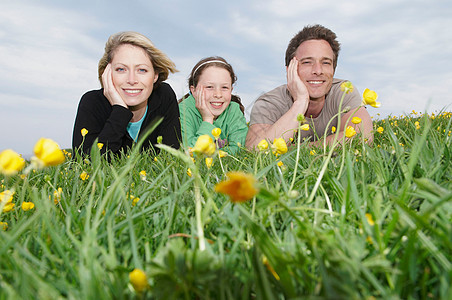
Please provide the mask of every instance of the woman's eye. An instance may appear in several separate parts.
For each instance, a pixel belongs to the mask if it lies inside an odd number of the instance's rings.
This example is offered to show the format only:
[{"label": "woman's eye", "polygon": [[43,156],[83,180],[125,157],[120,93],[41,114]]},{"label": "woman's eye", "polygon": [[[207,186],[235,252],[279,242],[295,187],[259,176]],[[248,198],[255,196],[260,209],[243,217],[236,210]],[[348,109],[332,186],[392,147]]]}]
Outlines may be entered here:
[{"label": "woman's eye", "polygon": [[124,68],[118,67],[115,69],[117,72],[123,72],[126,70]]},{"label": "woman's eye", "polygon": [[147,69],[139,69],[139,72],[142,73],[147,73]]}]

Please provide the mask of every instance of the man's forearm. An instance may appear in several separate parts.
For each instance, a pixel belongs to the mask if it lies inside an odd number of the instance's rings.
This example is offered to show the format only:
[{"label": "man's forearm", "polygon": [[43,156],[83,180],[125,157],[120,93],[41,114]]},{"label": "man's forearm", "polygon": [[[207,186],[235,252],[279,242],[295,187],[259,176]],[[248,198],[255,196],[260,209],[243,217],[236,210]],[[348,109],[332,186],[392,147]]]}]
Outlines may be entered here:
[{"label": "man's forearm", "polygon": [[287,143],[293,135],[293,130],[297,129],[299,124],[297,120],[297,115],[302,114],[301,109],[302,111],[301,103],[295,101],[290,110],[286,112],[283,116],[272,125],[268,124],[255,124],[251,125],[246,139],[246,147],[253,149],[263,139],[271,141],[276,138],[283,138]]}]

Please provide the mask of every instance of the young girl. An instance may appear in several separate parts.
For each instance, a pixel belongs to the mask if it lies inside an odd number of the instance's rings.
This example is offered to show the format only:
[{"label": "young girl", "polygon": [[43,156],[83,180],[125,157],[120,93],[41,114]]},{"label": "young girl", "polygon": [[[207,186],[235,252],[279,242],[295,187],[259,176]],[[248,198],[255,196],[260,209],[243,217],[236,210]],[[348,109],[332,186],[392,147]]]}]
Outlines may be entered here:
[{"label": "young girl", "polygon": [[[125,152],[144,136],[148,128],[153,126],[154,122],[159,119],[164,119],[145,139],[141,149],[153,149],[153,145],[157,143],[158,136],[162,136],[163,143],[179,149],[180,133],[179,111],[175,94],[171,87],[163,81],[167,79],[168,75],[177,71],[174,64],[163,52],[156,48],[148,38],[136,32],[127,31],[111,35],[106,44],[104,56],[99,60],[98,73],[102,89],[87,92],[82,96],[78,109],[73,132],[73,150],[88,155],[96,139],[101,147],[101,153],[108,151],[115,154]],[[154,149],[157,154],[159,149]]]},{"label": "young girl", "polygon": [[182,140],[184,145],[190,147],[194,146],[199,136],[207,134],[213,138],[211,131],[215,128],[221,128],[221,134],[218,140],[219,147],[231,154],[236,153],[239,149],[239,145],[244,145],[248,129],[244,115],[244,108],[238,96],[232,95],[233,85],[237,79],[231,65],[226,62],[226,60],[220,57],[208,57],[198,62],[194,67],[188,81],[190,93],[184,96],[180,101],[179,108],[180,112]]}]

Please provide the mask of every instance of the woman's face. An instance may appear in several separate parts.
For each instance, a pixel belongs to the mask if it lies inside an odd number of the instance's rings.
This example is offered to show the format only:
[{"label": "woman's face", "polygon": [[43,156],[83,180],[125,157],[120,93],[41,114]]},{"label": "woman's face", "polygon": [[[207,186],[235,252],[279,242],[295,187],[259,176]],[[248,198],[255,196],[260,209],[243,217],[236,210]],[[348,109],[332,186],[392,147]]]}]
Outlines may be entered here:
[{"label": "woman's face", "polygon": [[145,50],[140,47],[129,44],[123,44],[118,47],[114,53],[111,63],[112,71],[112,80],[116,89],[128,107],[132,109],[136,109],[141,108],[147,105],[147,101],[153,90],[153,85],[158,78],[158,74],[155,74],[152,63],[145,51]]},{"label": "woman's face", "polygon": [[212,66],[204,69],[201,74],[196,88],[192,87],[190,88],[193,95],[196,95],[196,90],[202,86],[205,92],[205,101],[208,108],[215,118],[221,115],[228,106],[231,100],[232,86],[231,75],[226,69],[214,66]]}]

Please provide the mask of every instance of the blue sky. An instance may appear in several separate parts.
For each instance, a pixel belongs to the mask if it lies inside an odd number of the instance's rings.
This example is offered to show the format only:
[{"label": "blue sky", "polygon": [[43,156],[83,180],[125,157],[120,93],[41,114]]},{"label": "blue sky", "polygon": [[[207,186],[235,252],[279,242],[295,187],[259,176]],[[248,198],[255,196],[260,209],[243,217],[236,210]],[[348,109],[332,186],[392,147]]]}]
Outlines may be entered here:
[{"label": "blue sky", "polygon": [[0,151],[9,148],[26,155],[31,154],[35,143],[40,137],[52,138],[64,148],[71,147],[73,125],[78,103],[82,94],[89,90],[101,88],[97,78],[97,63],[103,53],[105,42],[110,35],[119,31],[134,30],[147,36],[174,61],[180,72],[170,76],[168,82],[179,97],[188,91],[187,77],[193,65],[203,57],[221,55],[232,64],[238,77],[234,92],[240,96],[249,115],[253,103],[259,95],[285,82],[284,54],[289,40],[307,24],[321,24],[335,31],[342,45],[335,77],[351,80],[361,93],[366,88],[377,91],[382,107],[378,109],[369,108],[370,114],[376,118],[392,115],[409,114],[412,110],[432,112],[452,109],[452,97],[449,90],[452,86],[452,35],[449,30],[452,26],[452,3],[446,0],[430,1],[405,0],[355,1],[320,0],[315,2],[298,0],[282,1],[196,1],[176,0],[154,1],[84,1],[51,1],[3,0],[0,9]]}]

